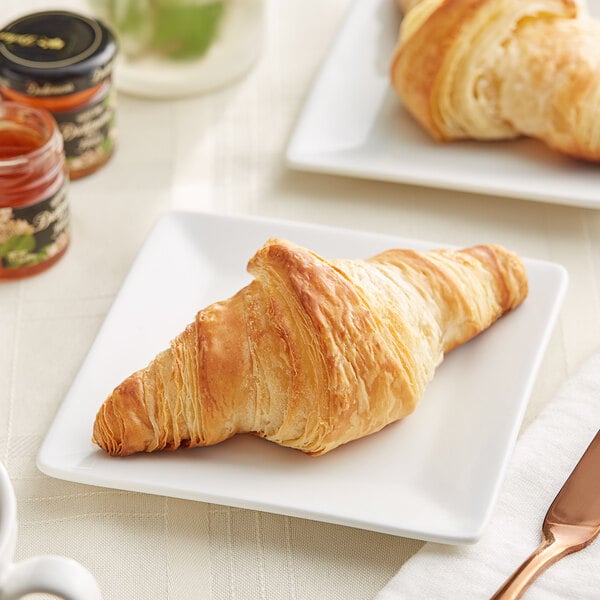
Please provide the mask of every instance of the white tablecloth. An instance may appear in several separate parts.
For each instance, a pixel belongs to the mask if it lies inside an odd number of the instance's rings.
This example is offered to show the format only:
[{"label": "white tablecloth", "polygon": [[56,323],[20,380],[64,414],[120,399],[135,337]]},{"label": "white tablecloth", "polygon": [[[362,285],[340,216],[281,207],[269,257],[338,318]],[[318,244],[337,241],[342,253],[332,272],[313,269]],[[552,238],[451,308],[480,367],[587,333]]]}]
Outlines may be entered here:
[{"label": "white tablecloth", "polygon": [[[266,216],[364,229],[458,245],[490,241],[503,244],[526,256],[561,262],[569,271],[571,282],[559,322],[548,347],[525,419],[528,423],[560,385],[597,346],[600,339],[600,212],[517,200],[296,172],[286,169],[283,152],[308,89],[350,2],[346,0],[272,0],[268,6],[268,30],[262,59],[244,81],[210,96],[173,101],[150,101],[121,95],[118,99],[119,150],[109,164],[95,175],[72,183],[70,190],[73,242],[66,256],[54,267],[38,277],[0,285],[0,454],[15,484],[20,520],[17,558],[37,553],[63,553],[80,561],[97,576],[107,600],[247,599],[363,600],[374,596],[420,546],[420,542],[344,527],[238,509],[68,483],[42,475],[35,467],[35,455],[145,236],[161,212],[174,208]],[[2,17],[18,9],[48,5],[43,2],[3,0]]]}]

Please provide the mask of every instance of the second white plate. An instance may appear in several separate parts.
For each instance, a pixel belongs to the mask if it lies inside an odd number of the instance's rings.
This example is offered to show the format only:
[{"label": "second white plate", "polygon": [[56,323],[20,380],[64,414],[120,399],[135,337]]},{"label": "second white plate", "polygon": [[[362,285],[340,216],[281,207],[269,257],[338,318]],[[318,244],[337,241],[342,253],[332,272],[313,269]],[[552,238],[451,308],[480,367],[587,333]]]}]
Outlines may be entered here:
[{"label": "second white plate", "polygon": [[90,442],[95,413],[111,390],[133,371],[143,367],[190,322],[201,307],[229,297],[251,280],[245,269],[247,261],[269,236],[285,237],[330,258],[364,258],[392,247],[428,248],[432,244],[377,234],[268,220],[181,212],[164,215],[151,233],[134,264],[47,435],[38,455],[38,466],[46,474],[71,481],[247,508],[330,522],[404,536],[451,543],[472,542],[479,538],[492,508],[547,343],[566,288],[566,272],[552,263],[526,260],[531,292],[523,305],[464,346],[451,352],[445,359],[415,413],[373,435],[343,446],[317,459],[252,436],[238,436],[213,447],[115,458],[109,456]]},{"label": "second white plate", "polygon": [[[576,161],[547,149],[542,143],[530,139],[502,142],[460,142],[438,144],[428,136],[404,109],[390,86],[389,66],[397,38],[401,14],[392,0],[356,0],[340,31],[308,97],[287,151],[288,165],[300,169],[519,198],[600,209],[600,165]],[[593,4],[591,11],[599,9]]]}]

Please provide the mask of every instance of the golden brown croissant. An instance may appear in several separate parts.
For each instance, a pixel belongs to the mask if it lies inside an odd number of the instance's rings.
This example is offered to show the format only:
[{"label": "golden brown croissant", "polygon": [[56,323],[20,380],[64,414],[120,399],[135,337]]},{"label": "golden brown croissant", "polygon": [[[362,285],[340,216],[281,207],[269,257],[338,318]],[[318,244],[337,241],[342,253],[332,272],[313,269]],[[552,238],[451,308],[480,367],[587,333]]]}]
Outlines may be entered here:
[{"label": "golden brown croissant", "polygon": [[459,251],[439,250],[420,252],[409,250],[389,250],[367,260],[326,260],[312,252],[284,240],[270,239],[251,259],[247,268],[255,279],[230,299],[208,306],[148,367],[131,375],[113,391],[100,408],[94,426],[93,441],[112,455],[215,444],[241,432],[251,432],[282,445],[297,448],[311,454],[322,454],[341,444],[372,433],[412,412],[446,352],[470,339],[524,300],[528,287],[524,265],[516,255],[498,246],[479,246]]},{"label": "golden brown croissant", "polygon": [[582,3],[575,0],[398,0],[405,11],[391,68],[391,83],[407,109],[436,140],[443,141],[471,138],[482,140],[508,139],[523,135],[538,138],[554,149],[571,156],[594,161],[600,160],[600,23],[587,15]]}]

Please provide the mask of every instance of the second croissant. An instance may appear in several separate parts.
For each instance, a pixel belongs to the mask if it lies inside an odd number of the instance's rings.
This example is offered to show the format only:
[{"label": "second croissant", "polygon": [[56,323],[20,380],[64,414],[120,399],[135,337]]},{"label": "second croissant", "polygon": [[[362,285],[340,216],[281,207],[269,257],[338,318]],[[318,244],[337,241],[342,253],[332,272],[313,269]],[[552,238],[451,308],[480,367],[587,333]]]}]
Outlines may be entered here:
[{"label": "second croissant", "polygon": [[442,141],[466,139],[489,140],[511,139],[522,135],[537,138],[561,153],[590,161],[600,161],[600,22],[590,17],[583,0],[398,0],[404,14],[397,46],[392,60],[391,81],[405,107],[435,139]]},{"label": "second croissant", "polygon": [[475,336],[524,300],[529,289],[525,269],[517,255],[497,245],[478,246],[458,251],[444,249],[421,252],[409,249],[392,249],[366,260],[327,260],[309,250],[285,240],[271,239],[252,257],[247,268],[255,279],[230,299],[210,305],[145,368],[132,374],[112,392],[97,412],[92,440],[112,455],[211,445],[246,431],[316,456],[347,442],[373,433],[407,415],[415,409],[444,354]]}]

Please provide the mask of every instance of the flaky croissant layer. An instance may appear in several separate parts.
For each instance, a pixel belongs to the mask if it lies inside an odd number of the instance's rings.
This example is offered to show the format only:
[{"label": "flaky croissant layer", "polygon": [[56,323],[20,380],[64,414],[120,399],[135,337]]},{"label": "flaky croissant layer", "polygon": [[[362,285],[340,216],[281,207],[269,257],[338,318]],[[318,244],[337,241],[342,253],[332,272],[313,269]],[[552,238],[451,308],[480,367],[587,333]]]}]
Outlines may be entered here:
[{"label": "flaky croissant layer", "polygon": [[539,139],[555,150],[582,159],[600,162],[600,23],[588,15],[581,0],[398,0],[405,11],[391,69],[392,84],[407,109],[435,139],[442,141],[471,138],[482,140],[508,139],[523,135]]},{"label": "flaky croissant layer", "polygon": [[366,260],[327,260],[286,240],[270,239],[251,259],[247,268],[255,279],[230,299],[210,305],[147,366],[122,382],[100,407],[94,426],[93,441],[112,455],[128,455],[136,452],[213,445],[238,433],[251,432],[279,444],[317,455],[376,431],[412,412],[446,352],[470,339],[525,299],[528,287],[525,269],[518,256],[498,246],[479,246],[459,251],[390,250]]}]

